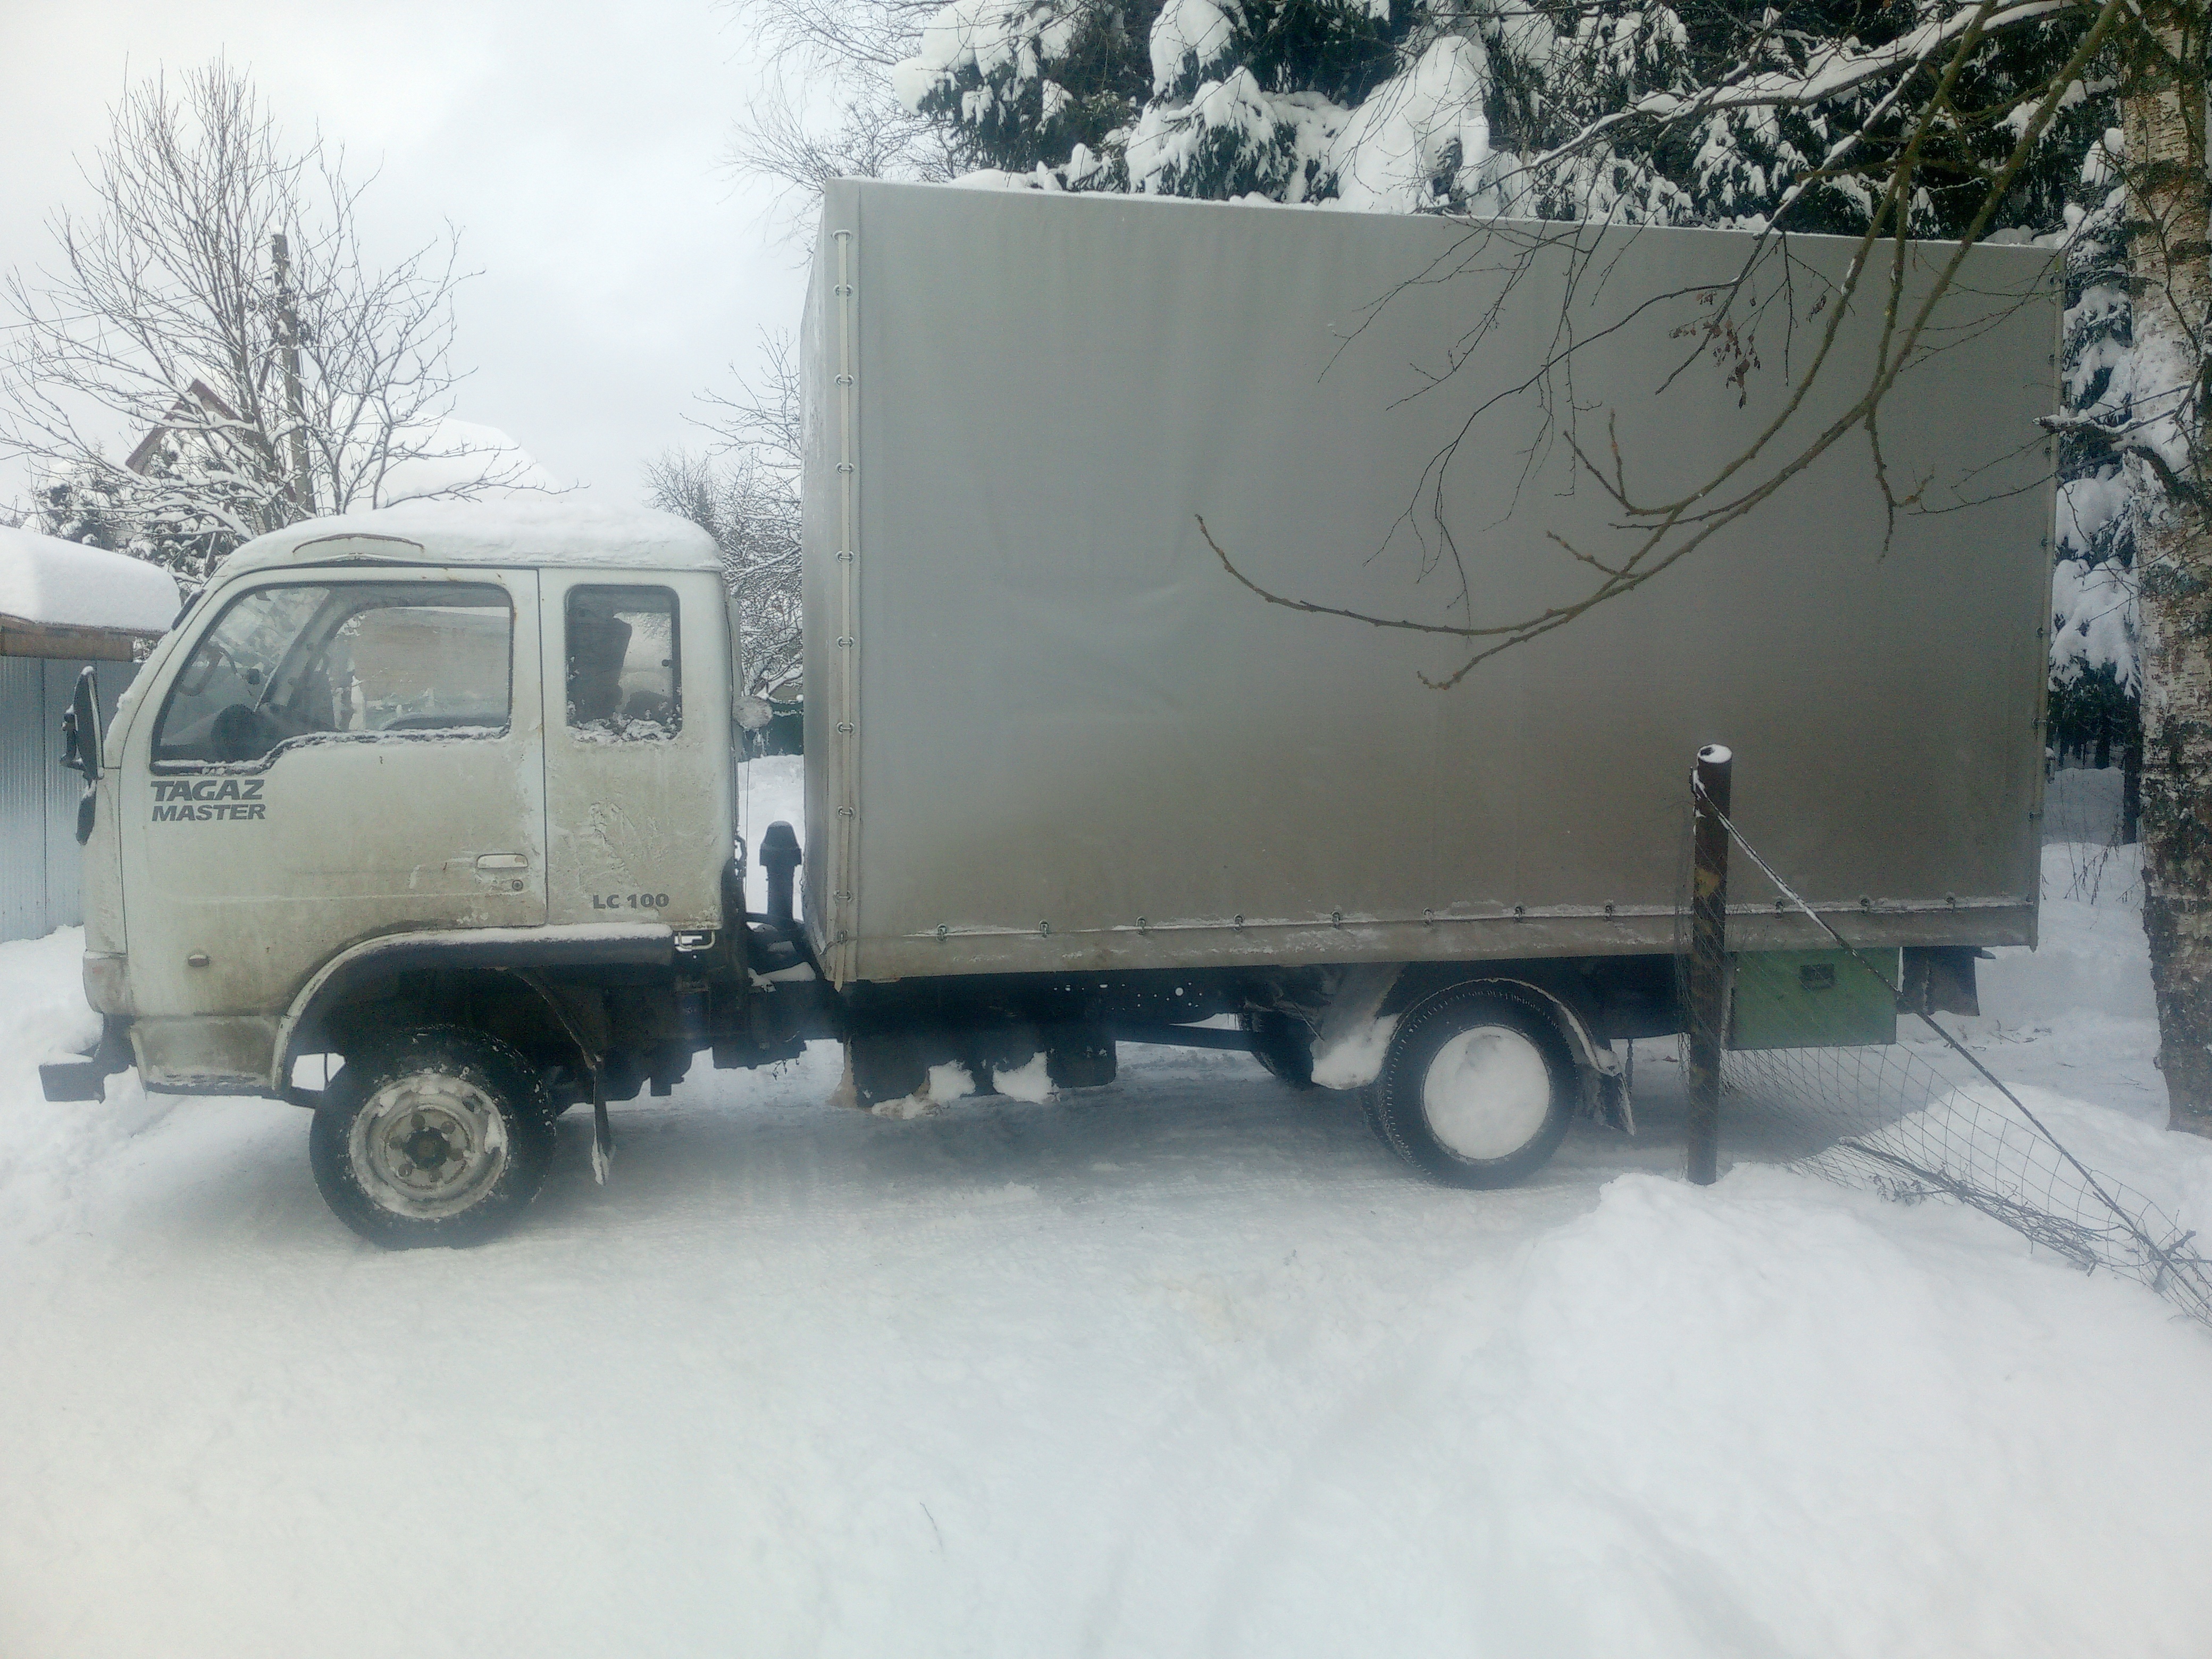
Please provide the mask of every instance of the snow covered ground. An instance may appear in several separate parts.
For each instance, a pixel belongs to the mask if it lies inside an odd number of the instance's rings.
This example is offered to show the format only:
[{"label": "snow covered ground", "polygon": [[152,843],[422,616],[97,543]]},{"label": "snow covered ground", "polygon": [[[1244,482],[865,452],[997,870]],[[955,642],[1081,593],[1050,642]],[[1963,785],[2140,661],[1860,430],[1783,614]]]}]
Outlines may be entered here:
[{"label": "snow covered ground", "polygon": [[[1669,1044],[1639,1044],[1640,1139],[1584,1127],[1528,1188],[1474,1195],[1425,1186],[1371,1141],[1347,1097],[1289,1092],[1240,1056],[1128,1048],[1115,1088],[1042,1106],[985,1098],[899,1122],[833,1107],[834,1051],[765,1076],[701,1072],[671,1100],[618,1107],[615,1178],[592,1184],[584,1114],[567,1121],[556,1174],[515,1236],[472,1253],[378,1253],[326,1214],[306,1171],[304,1115],[266,1102],[149,1099],[122,1079],[101,1107],[43,1104],[33,1067],[41,1051],[84,1028],[71,934],[0,950],[0,1654],[50,1656],[788,1654],[1731,1656],[2197,1656],[2212,1650],[2212,1591],[2199,1541],[2212,1527],[2212,1340],[2136,1284],[2073,1272],[1984,1217],[1937,1203],[1904,1207],[1759,1163],[1760,1126],[1731,1125],[1738,1167],[1711,1190],[1682,1184]],[[2002,1074],[2062,1095],[2080,1146],[2199,1224],[2212,1208],[2212,1147],[2163,1135],[2145,972],[2122,868],[2097,893],[2047,903],[2045,950],[1988,965],[1976,1041]],[[796,762],[765,762],[751,829],[795,812]],[[2047,866],[2063,890],[2083,855],[2058,848]]]}]

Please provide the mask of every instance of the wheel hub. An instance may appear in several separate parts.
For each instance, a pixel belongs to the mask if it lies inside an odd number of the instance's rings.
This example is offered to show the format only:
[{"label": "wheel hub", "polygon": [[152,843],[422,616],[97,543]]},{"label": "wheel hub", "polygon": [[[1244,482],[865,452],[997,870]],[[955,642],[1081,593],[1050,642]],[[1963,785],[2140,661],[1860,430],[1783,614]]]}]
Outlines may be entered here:
[{"label": "wheel hub", "polygon": [[419,1127],[416,1132],[407,1136],[404,1143],[405,1158],[421,1169],[434,1170],[456,1155],[443,1132],[434,1129]]},{"label": "wheel hub", "polygon": [[495,1185],[507,1162],[508,1148],[504,1121],[491,1094],[467,1079],[428,1070],[387,1081],[365,1103],[355,1119],[349,1146],[353,1170],[363,1190],[381,1207],[414,1218],[432,1219],[460,1212],[482,1199]]},{"label": "wheel hub", "polygon": [[1431,1131],[1445,1149],[1461,1158],[1479,1161],[1496,1160],[1516,1152],[1542,1130],[1550,1109],[1553,1085],[1542,1052],[1527,1035],[1509,1026],[1485,1024],[1462,1031],[1443,1045],[1431,1063],[1422,1083],[1421,1104]]}]

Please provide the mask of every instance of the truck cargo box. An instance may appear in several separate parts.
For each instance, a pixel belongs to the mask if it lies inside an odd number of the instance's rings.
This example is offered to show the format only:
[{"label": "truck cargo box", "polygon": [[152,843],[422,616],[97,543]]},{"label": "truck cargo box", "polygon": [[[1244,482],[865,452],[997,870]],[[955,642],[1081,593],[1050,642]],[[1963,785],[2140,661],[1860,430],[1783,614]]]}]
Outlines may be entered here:
[{"label": "truck cargo box", "polygon": [[[1486,623],[1571,602],[1592,573],[1565,549],[1617,559],[1636,539],[1565,438],[1648,501],[1702,484],[1777,417],[1821,337],[1856,241],[1795,236],[1732,304],[1733,336],[1706,330],[1750,243],[1729,233],[1468,222],[1322,210],[839,181],[828,188],[805,321],[806,922],[836,982],[953,974],[1651,952],[1673,948],[1692,755],[1705,742],[1734,748],[1738,823],[1850,937],[1897,945],[2033,942],[2052,468],[2036,418],[2054,408],[2057,295],[2046,252],[1978,248],[1879,416],[1893,492],[1917,498],[1889,524],[1868,437],[1854,432],[1747,517],[1646,585],[1434,690],[1468,659],[1465,642],[1267,604],[1224,567],[1286,599],[1431,623]],[[1751,471],[1771,471],[1864,391],[1881,317],[1871,293],[1847,315],[1814,391]],[[1821,943],[1746,878],[1731,944],[1774,950]],[[1909,290],[1952,250],[1915,248]]]}]

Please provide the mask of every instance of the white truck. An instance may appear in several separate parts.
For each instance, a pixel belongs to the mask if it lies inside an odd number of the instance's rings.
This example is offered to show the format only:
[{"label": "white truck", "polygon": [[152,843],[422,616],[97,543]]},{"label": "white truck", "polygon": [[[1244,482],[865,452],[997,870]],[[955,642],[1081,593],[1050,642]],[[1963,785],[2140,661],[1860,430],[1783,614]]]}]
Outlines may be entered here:
[{"label": "white truck", "polygon": [[[105,732],[81,698],[88,996],[106,1020],[96,1053],[46,1067],[50,1097],[86,1099],[134,1063],[149,1089],[265,1096],[312,1108],[314,1177],[342,1219],[381,1245],[471,1243],[509,1225],[544,1178],[560,1111],[607,1102],[669,1089],[695,1060],[754,1066],[840,1038],[861,1105],[913,1095],[944,1064],[1030,1092],[1110,1082],[1119,1039],[1246,1047],[1286,1082],[1361,1089],[1381,1137],[1432,1176],[1474,1188],[1518,1180],[1551,1155],[1578,1110],[1632,1126],[1620,1042],[1680,1030],[1673,966],[1689,760],[1714,740],[1738,753],[1737,820],[1857,942],[1893,951],[1917,997],[1967,1008],[1978,946],[2034,942],[2051,467],[2034,418],[2053,407],[2057,297],[2045,253],[1981,249],[1881,412],[1887,451],[1916,493],[1892,523],[1864,444],[1843,445],[1668,574],[1438,689],[1465,642],[1261,600],[1436,621],[1529,613],[1571,597],[1620,515],[1563,439],[1571,416],[1652,495],[1705,476],[1776,416],[1855,245],[1791,238],[1779,274],[1741,284],[1745,239],[1708,233],[1504,224],[845,182],[830,187],[805,320],[805,852],[787,824],[735,843],[737,639],[714,544],[678,520],[538,502],[416,507],[301,524],[242,547],[156,647]],[[1740,976],[1792,1004],[1799,1041],[1891,1041],[1895,1010],[1840,991],[1811,927],[1754,894],[1730,920]],[[1854,315],[1784,440],[1832,417],[1881,322]],[[1699,331],[1732,283],[1743,333],[1719,362]],[[1464,599],[1435,560],[1431,523],[1455,526]]]}]

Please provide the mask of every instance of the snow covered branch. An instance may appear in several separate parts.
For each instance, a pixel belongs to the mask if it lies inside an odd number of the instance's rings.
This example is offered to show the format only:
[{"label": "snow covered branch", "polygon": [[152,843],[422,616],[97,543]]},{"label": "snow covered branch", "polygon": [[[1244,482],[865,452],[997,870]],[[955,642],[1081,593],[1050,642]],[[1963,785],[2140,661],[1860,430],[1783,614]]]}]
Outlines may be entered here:
[{"label": "snow covered branch", "polygon": [[191,582],[240,540],[309,515],[381,504],[404,474],[413,494],[466,495],[538,482],[530,463],[513,452],[485,454],[472,431],[448,423],[458,264],[455,234],[381,270],[366,261],[356,216],[367,185],[347,179],[343,156],[314,143],[288,149],[246,75],[219,63],[185,75],[175,88],[161,78],[131,89],[112,112],[110,138],[85,171],[93,205],[52,220],[59,263],[51,272],[10,272],[0,294],[15,318],[0,371],[0,449],[30,457],[42,474],[40,513],[57,532],[155,556]]},{"label": "snow covered branch", "polygon": [[802,455],[800,380],[793,343],[787,336],[769,335],[762,342],[763,369],[757,385],[738,375],[737,395],[708,394],[706,415],[693,418],[712,438],[703,455],[678,449],[665,453],[647,467],[646,492],[650,505],[691,520],[714,537],[721,552],[726,583],[738,605],[744,640],[744,678],[747,695],[785,696],[800,671],[802,653],[799,475]]}]

